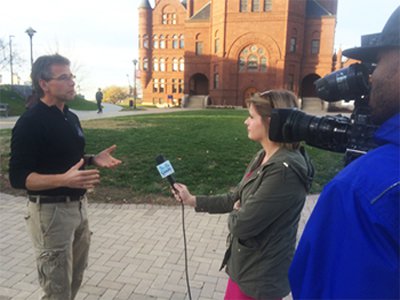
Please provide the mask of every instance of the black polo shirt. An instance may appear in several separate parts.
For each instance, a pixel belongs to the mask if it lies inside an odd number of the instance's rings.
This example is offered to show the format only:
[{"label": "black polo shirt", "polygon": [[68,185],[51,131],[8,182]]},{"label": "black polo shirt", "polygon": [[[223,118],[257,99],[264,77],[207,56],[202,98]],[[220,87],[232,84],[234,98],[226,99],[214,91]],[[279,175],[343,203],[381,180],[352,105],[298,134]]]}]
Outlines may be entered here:
[{"label": "black polo shirt", "polygon": [[[9,172],[11,185],[15,188],[26,189],[26,179],[30,173],[35,172],[44,175],[64,173],[79,161],[84,156],[85,138],[78,117],[65,106],[63,113],[55,106],[49,107],[41,101],[25,112],[18,120],[12,131],[11,146],[11,155],[9,167]],[[64,195],[68,196],[83,195],[87,190],[63,187],[59,188],[40,191],[33,191],[27,190],[28,194],[35,195]]]}]

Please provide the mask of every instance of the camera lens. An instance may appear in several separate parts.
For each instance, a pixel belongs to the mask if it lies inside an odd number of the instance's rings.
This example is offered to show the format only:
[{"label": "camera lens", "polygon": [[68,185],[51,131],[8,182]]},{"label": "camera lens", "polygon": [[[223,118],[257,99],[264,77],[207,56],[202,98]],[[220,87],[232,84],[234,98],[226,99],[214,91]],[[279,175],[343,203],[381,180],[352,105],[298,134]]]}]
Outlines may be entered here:
[{"label": "camera lens", "polygon": [[330,116],[320,117],[308,115],[301,111],[293,109],[273,109],[271,116],[271,123],[269,135],[270,139],[277,142],[292,143],[304,141],[309,145],[336,152],[345,152],[350,133],[350,122],[349,118],[342,116]]},{"label": "camera lens", "polygon": [[369,75],[370,71],[367,65],[355,63],[346,68],[341,69],[315,81],[315,84],[318,96],[322,99],[328,101],[353,100],[362,95],[367,95],[369,92]]}]

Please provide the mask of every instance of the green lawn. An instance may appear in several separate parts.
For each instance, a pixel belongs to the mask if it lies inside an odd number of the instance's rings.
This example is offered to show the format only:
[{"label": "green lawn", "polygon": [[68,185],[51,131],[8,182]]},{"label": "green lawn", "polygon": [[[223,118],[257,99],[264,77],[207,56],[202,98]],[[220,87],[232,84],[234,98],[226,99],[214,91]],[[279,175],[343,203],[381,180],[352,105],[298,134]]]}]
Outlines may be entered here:
[{"label": "green lawn", "polygon": [[[25,107],[26,103],[25,99],[21,96],[12,90],[8,87],[0,87],[0,103],[7,103],[9,106],[9,116],[18,116],[24,113],[26,109]],[[68,104],[69,107],[76,110],[97,110],[97,105],[95,102],[86,100],[77,94],[74,100],[70,101]]]},{"label": "green lawn", "polygon": [[[188,185],[193,193],[202,194],[213,194],[227,191],[238,183],[249,161],[260,146],[247,138],[247,132],[243,122],[247,115],[247,110],[204,110],[198,111],[123,117],[109,119],[93,120],[82,122],[86,136],[87,144],[87,153],[95,153],[115,143],[118,147],[115,156],[123,160],[123,164],[115,170],[101,170],[102,186],[117,189],[127,189],[137,195],[153,194],[158,195],[169,195],[169,188],[166,182],[161,179],[156,169],[155,157],[159,154],[163,154],[174,166],[177,180]],[[342,155],[306,146],[314,162],[316,169],[316,176],[311,193],[319,193],[322,188],[343,166]],[[8,163],[10,130],[0,130],[2,173],[6,173]]]}]

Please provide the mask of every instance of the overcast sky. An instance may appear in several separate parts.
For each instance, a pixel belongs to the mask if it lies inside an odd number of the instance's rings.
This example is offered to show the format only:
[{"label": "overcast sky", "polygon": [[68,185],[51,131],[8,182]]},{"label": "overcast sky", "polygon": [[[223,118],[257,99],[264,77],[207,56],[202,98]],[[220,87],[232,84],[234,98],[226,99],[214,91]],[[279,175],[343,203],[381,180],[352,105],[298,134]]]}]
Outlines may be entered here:
[{"label": "overcast sky", "polygon": [[[111,1],[87,0],[71,0],[67,1],[47,0],[8,0],[2,2],[0,13],[0,38],[8,44],[10,35],[12,35],[12,46],[22,59],[21,64],[14,66],[14,73],[18,73],[23,83],[29,79],[30,65],[30,49],[29,38],[25,31],[29,26],[37,31],[33,38],[33,57],[58,52],[72,60],[72,70],[77,74],[77,89],[85,95],[87,99],[93,99],[95,91],[98,87],[106,87],[112,85],[127,86],[133,82],[133,65],[132,60],[137,57],[137,46],[138,24],[137,6],[140,0],[115,0]],[[339,4],[338,8],[335,47],[344,49],[360,45],[360,35],[380,32],[389,16],[399,4],[399,0],[338,0]],[[2,83],[10,83],[10,69],[2,69],[0,73],[2,77]]]}]

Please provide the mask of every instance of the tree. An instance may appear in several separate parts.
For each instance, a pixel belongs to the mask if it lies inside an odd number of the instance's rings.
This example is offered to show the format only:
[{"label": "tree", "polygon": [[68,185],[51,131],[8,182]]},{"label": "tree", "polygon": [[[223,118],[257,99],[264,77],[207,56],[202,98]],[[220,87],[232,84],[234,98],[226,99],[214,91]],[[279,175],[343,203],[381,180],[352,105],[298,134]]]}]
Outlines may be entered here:
[{"label": "tree", "polygon": [[[0,70],[5,70],[9,69],[10,59],[10,43],[5,41],[4,39],[0,38]],[[15,45],[13,45],[12,50],[12,55],[13,65],[19,67],[21,67],[24,62],[24,61],[20,56],[16,49]]]},{"label": "tree", "polygon": [[127,89],[123,87],[113,86],[112,86],[105,88],[103,91],[104,102],[109,102],[115,104],[129,97],[129,93]]}]

